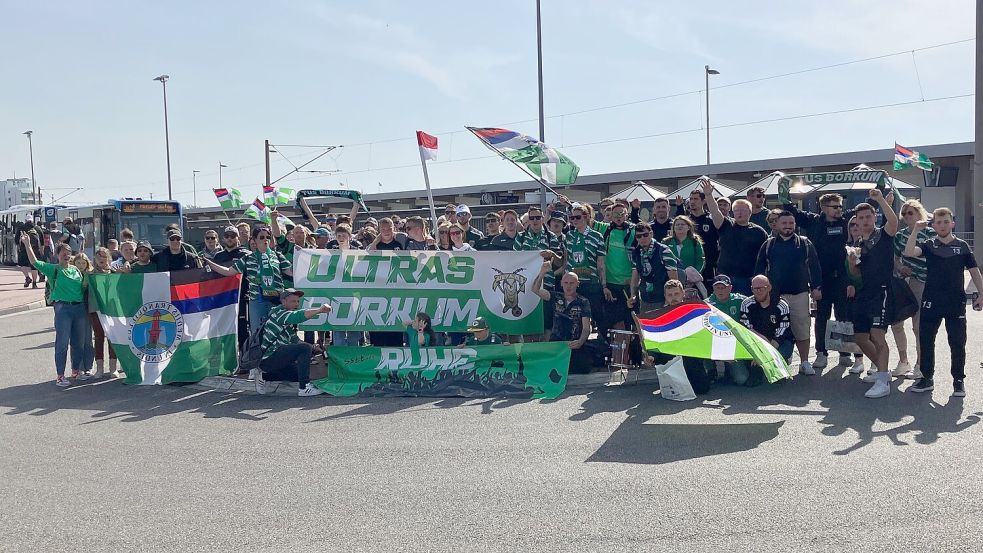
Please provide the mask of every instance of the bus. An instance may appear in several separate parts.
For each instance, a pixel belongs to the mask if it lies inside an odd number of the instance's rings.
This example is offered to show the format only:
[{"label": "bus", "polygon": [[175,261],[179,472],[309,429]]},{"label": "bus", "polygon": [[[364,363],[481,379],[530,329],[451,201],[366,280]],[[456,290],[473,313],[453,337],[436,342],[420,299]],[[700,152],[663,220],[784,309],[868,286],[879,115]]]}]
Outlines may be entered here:
[{"label": "bus", "polygon": [[0,263],[7,265],[15,265],[17,260],[19,237],[19,231],[27,216],[31,215],[39,228],[56,220],[57,212],[61,205],[47,205],[25,204],[13,206],[0,212]]},{"label": "bus", "polygon": [[154,246],[155,252],[167,246],[165,230],[169,224],[176,224],[183,230],[183,211],[180,202],[164,200],[123,199],[110,201],[104,204],[62,207],[58,209],[57,220],[62,223],[69,216],[80,228],[85,240],[84,252],[92,259],[95,247],[104,246],[110,238],[117,238],[121,229],[128,228],[133,231],[137,240],[147,240]]}]

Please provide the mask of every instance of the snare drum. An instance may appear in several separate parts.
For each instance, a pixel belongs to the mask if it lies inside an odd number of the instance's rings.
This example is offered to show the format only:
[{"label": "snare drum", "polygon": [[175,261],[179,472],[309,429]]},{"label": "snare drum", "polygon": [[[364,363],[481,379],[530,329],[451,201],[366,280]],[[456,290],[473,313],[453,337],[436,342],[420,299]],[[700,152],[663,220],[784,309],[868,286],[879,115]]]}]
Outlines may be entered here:
[{"label": "snare drum", "polygon": [[637,337],[636,333],[632,331],[615,329],[610,329],[607,335],[610,351],[607,361],[607,365],[611,379],[607,385],[618,385],[627,382],[628,371],[640,368],[637,364],[633,362],[631,349],[634,341]]}]

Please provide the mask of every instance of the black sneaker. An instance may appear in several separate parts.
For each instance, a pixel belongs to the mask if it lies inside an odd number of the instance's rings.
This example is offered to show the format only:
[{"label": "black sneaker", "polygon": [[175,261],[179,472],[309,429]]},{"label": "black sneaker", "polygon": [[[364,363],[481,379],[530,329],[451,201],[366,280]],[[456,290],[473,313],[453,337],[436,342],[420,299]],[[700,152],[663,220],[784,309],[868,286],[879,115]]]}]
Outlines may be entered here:
[{"label": "black sneaker", "polygon": [[965,391],[964,380],[955,380],[953,383],[953,388],[954,390],[952,395],[955,397],[963,397],[966,395]]},{"label": "black sneaker", "polygon": [[930,391],[934,389],[934,383],[932,379],[922,377],[924,378],[919,379],[916,384],[912,385],[909,389],[910,391],[918,393]]},{"label": "black sneaker", "polygon": [[25,279],[24,286],[23,286],[25,289],[30,287],[33,281],[32,280],[30,277],[26,277]]}]

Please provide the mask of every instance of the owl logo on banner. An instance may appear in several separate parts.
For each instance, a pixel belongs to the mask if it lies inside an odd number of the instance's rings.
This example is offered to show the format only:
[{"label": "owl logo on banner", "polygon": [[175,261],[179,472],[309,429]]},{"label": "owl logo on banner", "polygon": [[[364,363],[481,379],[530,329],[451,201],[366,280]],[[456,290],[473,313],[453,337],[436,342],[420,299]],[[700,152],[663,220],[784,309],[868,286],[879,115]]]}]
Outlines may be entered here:
[{"label": "owl logo on banner", "polygon": [[523,311],[519,305],[519,294],[526,292],[526,287],[527,277],[518,274],[526,269],[520,268],[514,272],[506,273],[496,268],[492,268],[497,274],[493,279],[491,289],[494,291],[501,291],[503,295],[503,305],[502,312],[504,313],[511,310],[512,315],[516,317],[520,317]]}]

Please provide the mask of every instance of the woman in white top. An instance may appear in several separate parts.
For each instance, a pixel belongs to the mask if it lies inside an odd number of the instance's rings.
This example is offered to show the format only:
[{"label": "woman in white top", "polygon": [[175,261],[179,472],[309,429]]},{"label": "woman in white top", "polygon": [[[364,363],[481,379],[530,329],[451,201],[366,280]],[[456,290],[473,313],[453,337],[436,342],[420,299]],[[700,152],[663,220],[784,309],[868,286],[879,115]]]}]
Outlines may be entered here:
[{"label": "woman in white top", "polygon": [[470,244],[464,241],[465,229],[459,224],[450,225],[449,234],[451,241],[451,250],[456,252],[465,251],[476,251]]}]

